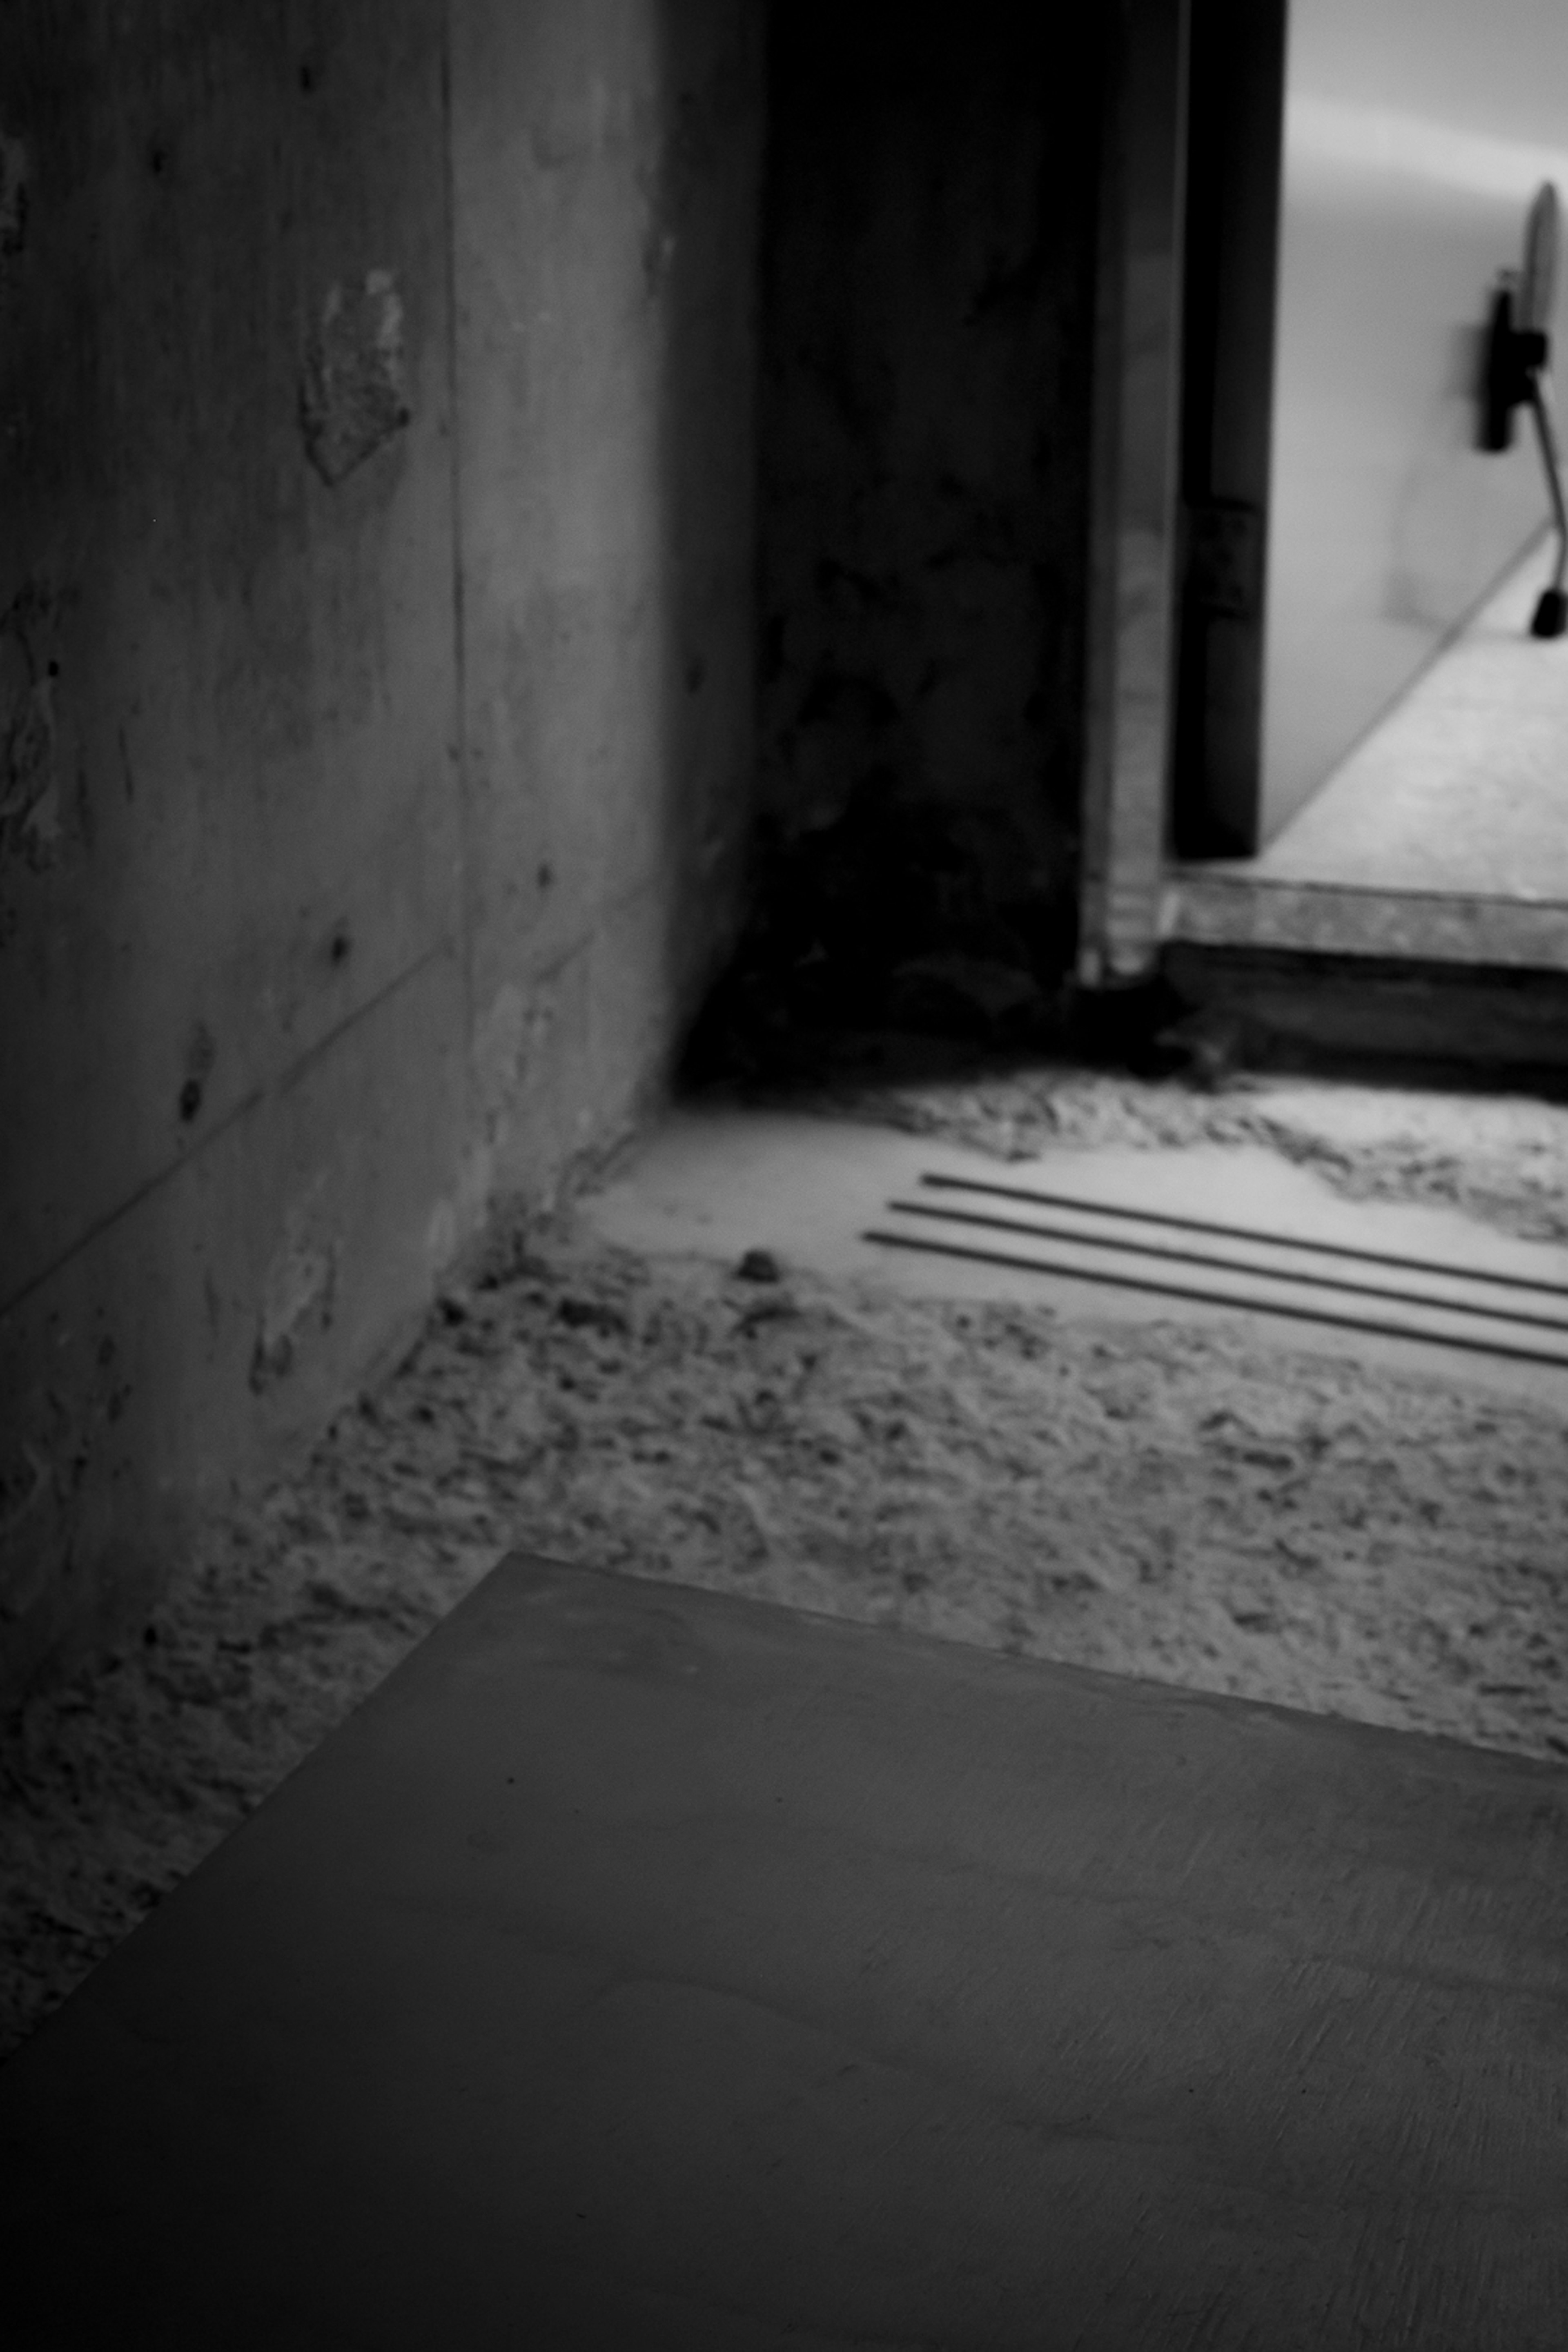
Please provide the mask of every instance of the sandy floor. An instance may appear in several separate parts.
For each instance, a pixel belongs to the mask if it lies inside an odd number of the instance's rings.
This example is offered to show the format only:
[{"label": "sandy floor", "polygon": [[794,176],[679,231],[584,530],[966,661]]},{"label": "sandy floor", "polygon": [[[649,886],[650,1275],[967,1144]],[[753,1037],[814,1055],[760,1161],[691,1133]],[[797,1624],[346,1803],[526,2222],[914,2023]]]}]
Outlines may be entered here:
[{"label": "sandy floor", "polygon": [[[1047,1300],[910,1297],[858,1271],[743,1277],[731,1260],[627,1251],[577,1216],[505,1228],[438,1305],[416,1349],[380,1391],[342,1414],[309,1459],[211,1532],[133,1653],[31,1702],[0,1747],[0,2047],[13,2043],[350,1708],[507,1547],[715,1586],[987,1644],[1552,1757],[1568,1757],[1568,1464],[1560,1402],[1354,1356],[1239,1323],[1067,1316]],[[1052,1145],[1201,1142],[1268,1149],[1322,1172],[1344,1196],[1436,1202],[1528,1239],[1568,1239],[1568,1111],[1548,1106],[1261,1082],[1216,1097],[1072,1071],[837,1088],[838,1108],[1005,1157]]]}]

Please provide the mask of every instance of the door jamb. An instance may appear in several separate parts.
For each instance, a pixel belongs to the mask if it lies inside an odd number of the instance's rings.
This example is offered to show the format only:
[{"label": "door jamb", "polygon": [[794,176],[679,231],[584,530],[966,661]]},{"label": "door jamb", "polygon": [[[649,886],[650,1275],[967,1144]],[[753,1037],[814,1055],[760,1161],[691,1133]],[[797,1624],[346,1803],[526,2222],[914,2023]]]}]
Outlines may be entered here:
[{"label": "door jamb", "polygon": [[1157,958],[1169,814],[1174,709],[1174,659],[1181,560],[1180,458],[1183,267],[1190,0],[1121,0],[1110,35],[1100,197],[1092,373],[1088,631],[1078,975],[1081,985],[1094,989],[1147,978]]}]

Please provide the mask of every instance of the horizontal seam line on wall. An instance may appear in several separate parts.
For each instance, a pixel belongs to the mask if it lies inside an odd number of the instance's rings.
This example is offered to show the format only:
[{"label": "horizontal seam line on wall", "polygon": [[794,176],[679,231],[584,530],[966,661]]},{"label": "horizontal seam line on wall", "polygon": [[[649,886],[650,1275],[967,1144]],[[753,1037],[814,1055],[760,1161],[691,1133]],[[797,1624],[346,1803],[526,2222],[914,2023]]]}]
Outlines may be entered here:
[{"label": "horizontal seam line on wall", "polygon": [[240,1120],[251,1114],[270,1094],[281,1100],[325,1053],[451,947],[451,942],[443,937],[306,1050],[276,1080],[252,1087],[184,1152],[147,1178],[126,1197],[94,1220],[38,1272],[26,1279],[0,1306],[0,1318],[19,1310],[79,1255],[208,1151]]},{"label": "horizontal seam line on wall", "polygon": [[371,1016],[440,957],[454,951],[455,942],[449,935],[444,935],[359,1005],[355,1006],[334,1026],[300,1053],[275,1082],[275,1091],[279,1099],[288,1094],[347,1034]]}]

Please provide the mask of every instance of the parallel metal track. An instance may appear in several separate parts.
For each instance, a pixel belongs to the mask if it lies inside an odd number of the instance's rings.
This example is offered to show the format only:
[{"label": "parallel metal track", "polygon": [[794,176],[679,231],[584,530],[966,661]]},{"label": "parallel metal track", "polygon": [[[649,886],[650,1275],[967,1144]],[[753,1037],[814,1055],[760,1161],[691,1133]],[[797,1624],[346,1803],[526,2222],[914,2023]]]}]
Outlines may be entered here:
[{"label": "parallel metal track", "polygon": [[[1226,1255],[1199,1248],[1117,1234],[1109,1236],[1079,1232],[1047,1222],[1025,1222],[985,1213],[897,1199],[888,1204],[896,1213],[1004,1232],[1016,1236],[1107,1250],[1315,1288],[1328,1288],[1375,1299],[1539,1328],[1568,1336],[1568,1317],[1474,1298],[1433,1297],[1392,1284],[1377,1284],[1358,1274],[1294,1269]],[[1247,1238],[1264,1246],[1291,1249],[1303,1245],[1285,1237],[1256,1234]],[[1446,1268],[1442,1278],[1458,1284],[1476,1280],[1466,1269]],[[1359,1251],[1351,1255],[1364,1264],[1372,1254]],[[1100,1213],[1084,1207],[1085,1215]],[[1151,1216],[1151,1223],[1165,1222]]]},{"label": "parallel metal track", "polygon": [[[890,1211],[950,1227],[982,1228],[1016,1240],[1050,1245],[1051,1255],[1013,1250],[954,1237],[877,1227],[863,1237],[876,1244],[1187,1300],[1568,1370],[1568,1315],[1552,1311],[1546,1302],[1568,1298],[1568,1284],[1364,1247],[1266,1232],[1199,1217],[1101,1202],[1033,1187],[926,1173],[921,1182],[933,1191],[967,1193],[1108,1223],[1110,1231],[1077,1230],[1052,1219],[1014,1217],[944,1202],[895,1199]],[[1117,1262],[1130,1256],[1231,1276],[1235,1288],[1180,1276],[1174,1280]],[[1403,1272],[1458,1286],[1462,1295],[1435,1296],[1396,1279]],[[1317,1262],[1308,1267],[1285,1268],[1256,1254],[1272,1251],[1305,1253]],[[1352,1298],[1405,1311],[1406,1316],[1347,1311]],[[1194,1245],[1173,1235],[1194,1235],[1230,1244],[1235,1255]],[[1561,1336],[1561,1349],[1531,1343],[1532,1329]]]},{"label": "parallel metal track", "polygon": [[1122,1204],[1088,1202],[1079,1197],[984,1180],[973,1180],[936,1173],[922,1173],[919,1181],[928,1188],[974,1192],[1055,1209],[1068,1209],[1105,1218],[1165,1226],[1217,1237],[1279,1244],[1319,1255],[1495,1285],[1568,1299],[1568,1285],[1498,1270],[1460,1268],[1440,1261],[1310,1238],[1268,1234],[1249,1228],[1170,1212],[1138,1209]]},{"label": "parallel metal track", "polygon": [[1236,1312],[1262,1312],[1317,1324],[1458,1349],[1475,1353],[1568,1370],[1568,1354],[1471,1333],[1437,1331],[1385,1318],[1347,1315],[1317,1304],[1243,1296],[1166,1281],[1154,1276],[1009,1253],[914,1234],[869,1228],[862,1238],[884,1245],[1129,1288],[1227,1308]]}]

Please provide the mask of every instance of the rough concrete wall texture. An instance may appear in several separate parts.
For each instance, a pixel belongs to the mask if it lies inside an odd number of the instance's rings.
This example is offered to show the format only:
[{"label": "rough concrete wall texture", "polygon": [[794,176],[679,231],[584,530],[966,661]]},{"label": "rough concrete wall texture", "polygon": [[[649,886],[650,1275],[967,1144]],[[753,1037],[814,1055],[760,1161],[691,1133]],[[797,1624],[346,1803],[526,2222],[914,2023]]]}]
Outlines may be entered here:
[{"label": "rough concrete wall texture", "polygon": [[[773,12],[764,232],[763,799],[778,856],[814,835],[833,840],[845,925],[882,959],[942,946],[1059,967],[1070,952],[1079,748],[1082,587],[1087,509],[1088,391],[1097,119],[1092,38],[1071,11],[988,5],[963,14],[868,5],[845,11],[805,2]],[[822,857],[806,861],[818,895]]]},{"label": "rough concrete wall texture", "polygon": [[[731,593],[746,562],[747,506],[676,520],[670,352],[736,400],[718,439],[731,479],[749,464],[750,376],[745,305],[697,281],[744,244],[743,222],[681,236],[670,189],[687,96],[731,75],[722,136],[691,167],[687,209],[744,200],[758,98],[719,7],[561,0],[173,0],[154,11],[15,0],[0,30],[0,1697],[134,1620],[205,1507],[317,1424],[408,1327],[500,1181],[548,1187],[572,1153],[601,1144],[655,1077],[723,907],[686,924],[680,897],[726,827],[749,716],[749,633]],[[488,217],[473,165],[482,127],[527,168]],[[687,717],[683,671],[704,657],[713,717]]]},{"label": "rough concrete wall texture", "polygon": [[727,943],[739,903],[752,761],[753,326],[763,26],[760,10],[726,0],[676,0],[663,7],[596,0],[521,8],[500,0],[458,0],[454,11],[453,114],[458,247],[465,714],[471,806],[470,978],[478,1040],[478,1187],[530,1185],[657,1076],[679,1018]]}]

